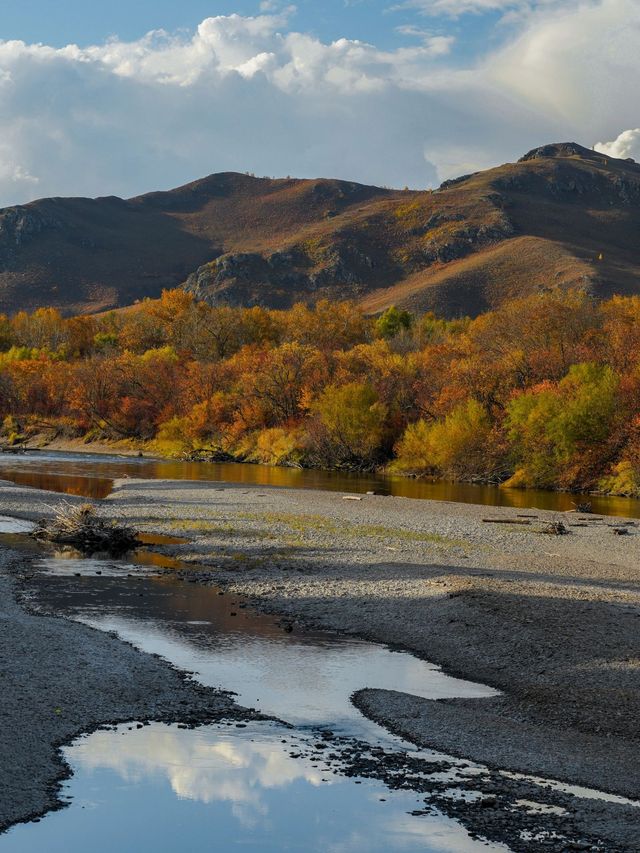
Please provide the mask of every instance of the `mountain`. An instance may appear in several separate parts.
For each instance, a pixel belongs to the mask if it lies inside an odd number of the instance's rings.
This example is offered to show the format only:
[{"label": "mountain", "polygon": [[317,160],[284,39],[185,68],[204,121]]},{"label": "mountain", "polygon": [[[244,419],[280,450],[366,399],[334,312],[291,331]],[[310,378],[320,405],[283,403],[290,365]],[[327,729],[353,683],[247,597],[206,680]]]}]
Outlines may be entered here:
[{"label": "mountain", "polygon": [[11,312],[51,304],[66,313],[97,312],[159,295],[162,288],[181,285],[209,301],[282,307],[323,297],[357,299],[371,313],[393,304],[417,310],[434,309],[449,316],[478,313],[510,297],[553,286],[580,286],[601,297],[617,293],[640,293],[640,166],[632,161],[612,159],[572,142],[538,147],[516,162],[448,181],[435,191],[397,191],[334,180],[274,180],[233,173],[218,174],[170,191],[153,193],[127,200],[111,197],[94,199],[52,198],[0,210],[0,311]]}]

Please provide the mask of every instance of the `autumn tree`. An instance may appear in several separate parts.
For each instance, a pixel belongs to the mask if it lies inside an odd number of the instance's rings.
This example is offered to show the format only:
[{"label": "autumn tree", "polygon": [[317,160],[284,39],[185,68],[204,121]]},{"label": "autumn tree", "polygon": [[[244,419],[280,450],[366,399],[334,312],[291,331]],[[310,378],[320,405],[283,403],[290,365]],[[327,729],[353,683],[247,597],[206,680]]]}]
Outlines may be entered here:
[{"label": "autumn tree", "polygon": [[428,422],[422,419],[409,425],[395,448],[396,460],[392,470],[402,473],[437,475],[456,480],[500,481],[505,472],[504,447],[485,409],[475,399],[469,399],[454,408],[444,419]]},{"label": "autumn tree", "polygon": [[608,463],[611,450],[609,439],[614,432],[614,421],[625,414],[618,409],[619,378],[610,367],[589,363],[573,365],[565,377],[557,384],[547,382],[514,398],[508,408],[506,424],[517,470],[510,484],[546,487],[583,487],[592,485],[598,470]]},{"label": "autumn tree", "polygon": [[313,450],[317,458],[330,467],[350,466],[365,469],[374,465],[381,457],[387,407],[379,401],[378,396],[372,386],[364,383],[350,383],[343,386],[330,385],[324,389],[316,403],[311,407],[316,419],[312,433]]},{"label": "autumn tree", "polygon": [[408,311],[399,309],[394,306],[390,306],[378,319],[375,324],[375,332],[378,338],[391,339],[395,337],[403,331],[408,331],[411,327],[413,318]]}]

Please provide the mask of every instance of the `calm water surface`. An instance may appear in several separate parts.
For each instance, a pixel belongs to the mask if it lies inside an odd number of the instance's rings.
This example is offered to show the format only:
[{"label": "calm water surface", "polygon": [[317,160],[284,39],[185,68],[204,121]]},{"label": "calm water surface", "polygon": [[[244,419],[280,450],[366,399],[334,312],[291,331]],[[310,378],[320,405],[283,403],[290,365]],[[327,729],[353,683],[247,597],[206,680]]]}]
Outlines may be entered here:
[{"label": "calm water surface", "polygon": [[95,454],[61,453],[44,451],[18,455],[0,454],[0,478],[39,488],[100,499],[106,497],[111,491],[114,479],[130,478],[220,481],[255,485],[361,493],[372,491],[411,498],[440,500],[519,508],[531,507],[559,511],[571,510],[578,500],[590,500],[594,513],[630,517],[640,517],[640,499],[593,496],[582,498],[572,494],[534,490],[519,490],[469,484],[311,470],[304,470],[235,463],[197,463],[130,457],[104,456]]},{"label": "calm water surface", "polygon": [[417,796],[402,792],[390,792],[380,783],[364,782],[359,786],[320,767],[308,758],[292,758],[289,751],[296,748],[296,741],[271,724],[261,723],[241,731],[207,727],[187,732],[172,726],[154,725],[131,734],[124,726],[115,732],[100,732],[65,751],[75,775],[65,792],[74,799],[70,809],[50,815],[40,823],[16,828],[0,839],[0,850],[15,853],[73,853],[143,853],[225,853],[234,849],[256,853],[419,853],[469,853],[508,848],[472,840],[460,825],[437,816],[413,817],[407,812],[424,804]]}]

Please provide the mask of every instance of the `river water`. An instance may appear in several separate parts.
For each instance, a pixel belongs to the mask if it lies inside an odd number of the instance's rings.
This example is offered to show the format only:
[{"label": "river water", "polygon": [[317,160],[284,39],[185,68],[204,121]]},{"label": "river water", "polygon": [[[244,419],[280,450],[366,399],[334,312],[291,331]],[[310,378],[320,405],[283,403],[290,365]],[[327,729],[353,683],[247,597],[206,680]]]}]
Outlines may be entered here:
[{"label": "river water", "polygon": [[640,499],[597,496],[581,497],[567,493],[536,490],[521,490],[462,483],[313,470],[306,470],[234,463],[208,463],[90,454],[39,451],[20,455],[0,454],[0,477],[23,485],[99,499],[110,493],[114,479],[129,478],[220,481],[270,486],[362,493],[369,491],[412,498],[440,500],[519,508],[537,508],[562,512],[573,509],[576,502],[589,500],[595,513],[640,518]]}]

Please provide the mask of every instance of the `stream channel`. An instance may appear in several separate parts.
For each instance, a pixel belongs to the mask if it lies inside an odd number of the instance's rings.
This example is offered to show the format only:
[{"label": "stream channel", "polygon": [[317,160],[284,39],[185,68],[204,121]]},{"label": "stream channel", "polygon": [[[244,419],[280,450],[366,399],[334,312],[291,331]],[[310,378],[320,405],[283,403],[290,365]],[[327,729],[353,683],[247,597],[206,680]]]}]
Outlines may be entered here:
[{"label": "stream channel", "polygon": [[[476,823],[460,819],[460,809],[441,808],[444,802],[473,802],[485,797],[480,783],[490,772],[478,765],[416,748],[363,717],[350,701],[351,693],[365,687],[387,688],[430,698],[491,697],[493,689],[445,675],[439,668],[409,654],[368,642],[324,632],[289,632],[276,617],[256,613],[239,597],[219,589],[180,582],[171,572],[180,563],[155,549],[163,544],[162,536],[122,560],[87,558],[43,550],[28,537],[29,524],[0,518],[0,544],[32,554],[36,574],[29,592],[35,606],[119,635],[143,651],[157,653],[204,684],[235,692],[238,703],[282,721],[215,724],[192,729],[175,725],[133,723],[85,735],[63,750],[73,774],[62,790],[68,807],[31,823],[16,826],[0,837],[0,853],[111,853],[115,851],[257,851],[285,851],[319,853],[398,853],[405,851],[464,853],[479,850],[509,850],[501,838],[483,836]],[[538,806],[534,791],[548,789],[543,780],[526,780],[534,795],[521,805],[532,814],[545,814],[545,806]],[[391,756],[392,771],[358,773],[375,756]],[[515,838],[526,838],[514,816]],[[49,471],[48,488],[56,488]],[[598,795],[576,789],[581,796]]]}]

